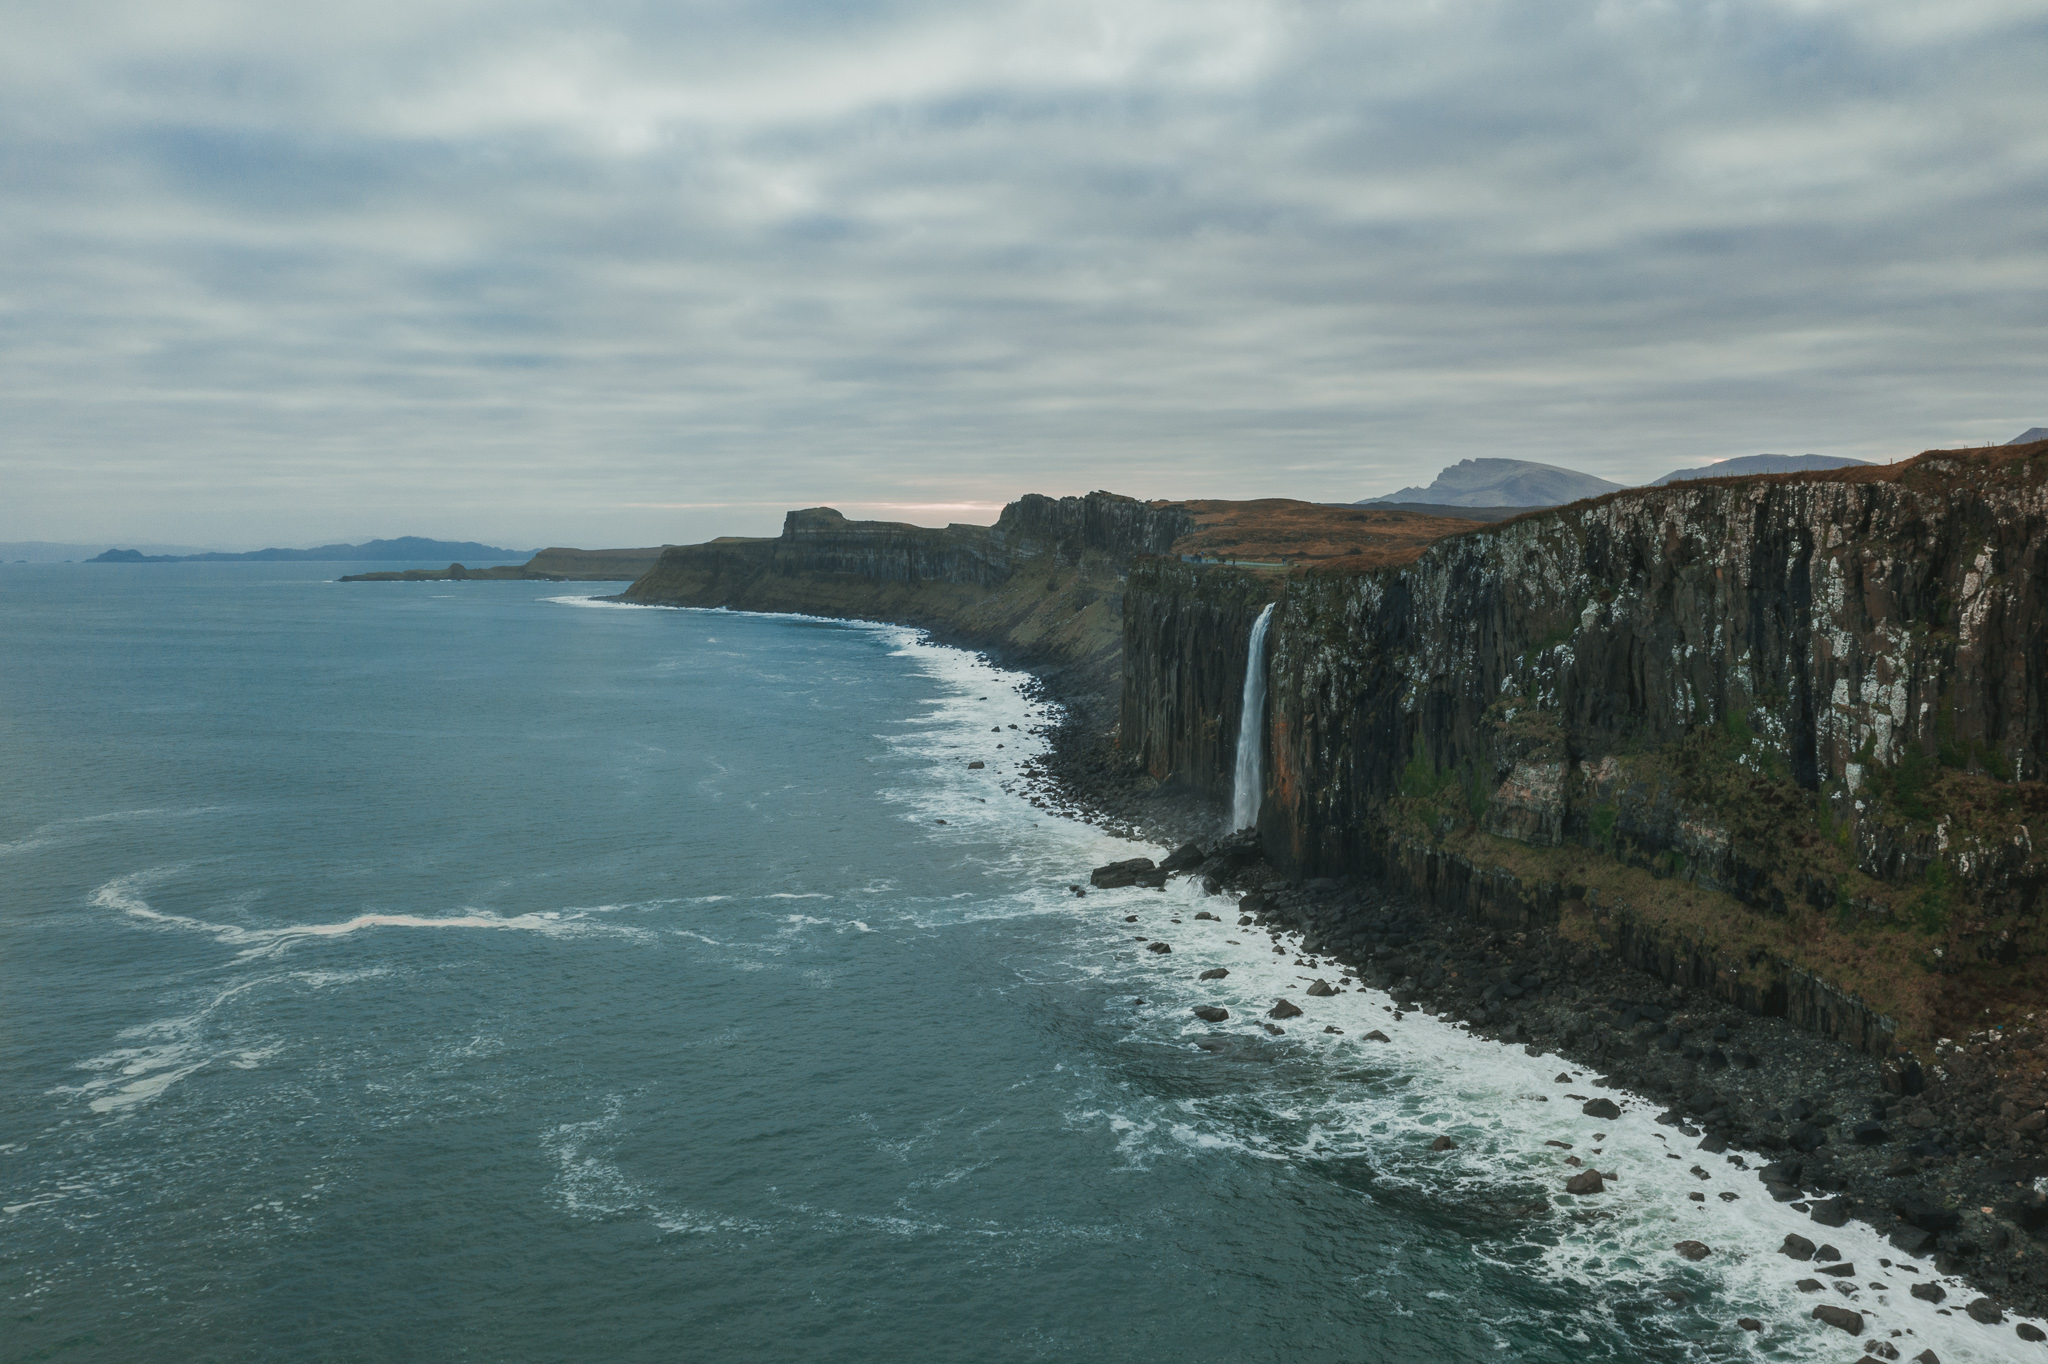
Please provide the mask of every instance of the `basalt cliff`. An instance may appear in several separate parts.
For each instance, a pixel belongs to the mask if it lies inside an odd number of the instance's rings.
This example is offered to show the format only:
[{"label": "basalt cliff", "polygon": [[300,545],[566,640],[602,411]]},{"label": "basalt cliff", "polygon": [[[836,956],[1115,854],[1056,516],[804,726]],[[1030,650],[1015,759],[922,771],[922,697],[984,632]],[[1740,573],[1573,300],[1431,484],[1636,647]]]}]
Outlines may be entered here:
[{"label": "basalt cliff", "polygon": [[883,620],[925,628],[940,639],[990,651],[1019,666],[1035,667],[1055,678],[1062,692],[1104,706],[1115,696],[1121,678],[1123,585],[1133,564],[1165,553],[1194,526],[1187,509],[1098,492],[1080,498],[1025,497],[1007,506],[995,525],[928,528],[896,523],[851,521],[830,507],[789,512],[781,536],[667,548],[651,570],[621,596],[624,601]]},{"label": "basalt cliff", "polygon": [[[1366,572],[1297,571],[1280,587],[1269,655],[1268,782],[1258,828],[1269,858],[1297,877],[1372,874],[1451,907],[1518,924],[1549,924],[1685,985],[1840,1036],[1875,1054],[2017,1022],[2048,1002],[2041,980],[2043,864],[2030,831],[2048,809],[2048,548],[2048,445],[1930,453],[1901,464],[1634,490],[1441,539],[1407,564]],[[1241,687],[1228,672],[1271,585],[1227,570],[1156,560],[1139,565],[1128,588],[1121,742],[1154,776],[1220,794],[1227,783]]]}]

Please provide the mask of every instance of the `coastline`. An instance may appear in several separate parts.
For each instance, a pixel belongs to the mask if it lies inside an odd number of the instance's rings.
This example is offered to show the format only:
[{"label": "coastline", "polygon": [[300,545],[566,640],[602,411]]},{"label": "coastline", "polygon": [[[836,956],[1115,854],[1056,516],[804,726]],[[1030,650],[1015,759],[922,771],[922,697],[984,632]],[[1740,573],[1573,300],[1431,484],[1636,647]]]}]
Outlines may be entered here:
[{"label": "coastline", "polygon": [[[2048,1319],[2048,1249],[2029,1233],[2048,1229],[2048,1199],[2034,1185],[2048,1175],[2048,1159],[1965,1150],[1955,1137],[1972,1119],[1954,1100],[1925,1092],[1918,1066],[1889,1065],[1846,1044],[1658,978],[1543,927],[1509,931],[1354,877],[1289,880],[1269,865],[1249,836],[1220,834],[1225,813],[1217,801],[1157,786],[1119,755],[1094,697],[1063,697],[1057,671],[1007,664],[995,650],[979,649],[992,662],[1030,674],[1060,718],[1043,728],[1048,751],[1026,780],[1033,803],[1192,859],[1176,871],[1235,904],[1238,921],[1391,995],[1400,1004],[1532,1055],[1554,1052],[1600,1077],[1587,1084],[1643,1095],[1692,1158],[1755,1173],[1754,1191],[1806,1214],[1814,1242],[1848,1221],[1866,1225],[1891,1244],[1896,1262],[1951,1281],[1939,1311],[1977,1315],[2017,1347],[2027,1341],[2004,1313]],[[1992,1069],[1997,1059],[1978,1041],[1943,1050],[1941,1066],[1958,1074]],[[1811,1264],[1787,1257],[1786,1276],[1810,1283]],[[1814,1305],[1842,1303],[1843,1297],[1814,1293]]]}]

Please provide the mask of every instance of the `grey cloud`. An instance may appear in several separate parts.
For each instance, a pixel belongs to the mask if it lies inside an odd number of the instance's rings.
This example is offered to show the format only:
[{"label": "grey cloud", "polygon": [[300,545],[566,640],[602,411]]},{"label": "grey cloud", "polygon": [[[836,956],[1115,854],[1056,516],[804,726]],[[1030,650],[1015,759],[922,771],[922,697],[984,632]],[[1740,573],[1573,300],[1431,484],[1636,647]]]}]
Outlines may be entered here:
[{"label": "grey cloud", "polygon": [[3,63],[0,455],[11,487],[0,536],[268,541],[412,533],[622,543],[768,528],[779,504],[992,504],[1025,489],[1352,499],[1418,481],[1475,452],[1531,458],[1625,481],[1765,448],[1891,458],[1934,444],[2000,440],[2041,421],[2048,104],[2037,92],[2048,6],[1957,2],[1935,21],[1910,4],[988,5],[386,6],[291,21],[252,6],[98,8],[41,17]]}]

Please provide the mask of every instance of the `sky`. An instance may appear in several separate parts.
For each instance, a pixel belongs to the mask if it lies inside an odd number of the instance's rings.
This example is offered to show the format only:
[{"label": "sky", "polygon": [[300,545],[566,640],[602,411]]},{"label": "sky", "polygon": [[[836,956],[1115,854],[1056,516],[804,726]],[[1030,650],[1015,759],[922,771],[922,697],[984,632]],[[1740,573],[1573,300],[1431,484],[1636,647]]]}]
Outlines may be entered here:
[{"label": "sky", "polygon": [[1432,0],[1346,4],[1218,0],[694,3],[372,0],[324,6],[209,0],[0,4],[0,540],[132,540],[240,548],[414,534],[512,544],[638,545],[774,532],[786,507],[825,504],[875,519],[986,521],[1021,492],[1357,500],[1421,482],[1466,456],[1530,458],[1629,483],[1736,454],[1809,452],[1889,461],[1930,447],[1998,443],[2048,419],[2048,0]]}]

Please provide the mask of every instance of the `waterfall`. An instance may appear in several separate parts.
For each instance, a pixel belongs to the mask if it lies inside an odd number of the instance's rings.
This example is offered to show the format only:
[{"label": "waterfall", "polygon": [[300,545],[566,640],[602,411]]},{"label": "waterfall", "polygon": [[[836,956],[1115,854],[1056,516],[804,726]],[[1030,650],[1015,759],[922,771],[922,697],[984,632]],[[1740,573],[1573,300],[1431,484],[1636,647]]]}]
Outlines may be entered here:
[{"label": "waterfall", "polygon": [[1268,604],[1257,618],[1250,635],[1242,699],[1242,712],[1235,760],[1232,829],[1242,829],[1255,824],[1263,794],[1263,774],[1262,770],[1264,715],[1266,698],[1265,643],[1274,604]]}]

